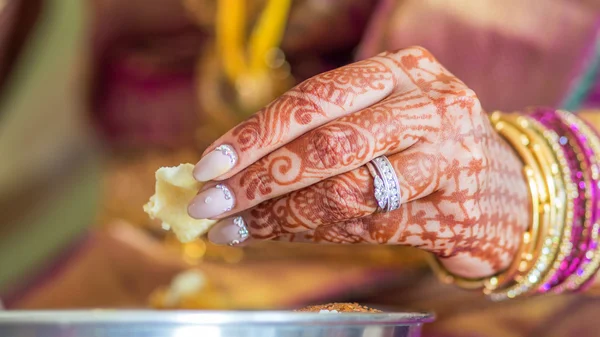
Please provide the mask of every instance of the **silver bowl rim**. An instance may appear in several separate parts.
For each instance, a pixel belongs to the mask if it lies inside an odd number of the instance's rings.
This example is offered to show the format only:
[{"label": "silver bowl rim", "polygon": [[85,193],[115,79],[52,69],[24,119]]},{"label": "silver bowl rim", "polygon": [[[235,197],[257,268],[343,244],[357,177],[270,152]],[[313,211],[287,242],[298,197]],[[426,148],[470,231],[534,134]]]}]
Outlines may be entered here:
[{"label": "silver bowl rim", "polygon": [[433,313],[417,312],[359,313],[315,313],[284,311],[203,311],[181,310],[45,310],[43,311],[0,311],[0,327],[8,325],[68,325],[113,324],[171,324],[180,325],[209,326],[244,325],[359,325],[396,326],[419,325],[431,322],[436,318]]}]

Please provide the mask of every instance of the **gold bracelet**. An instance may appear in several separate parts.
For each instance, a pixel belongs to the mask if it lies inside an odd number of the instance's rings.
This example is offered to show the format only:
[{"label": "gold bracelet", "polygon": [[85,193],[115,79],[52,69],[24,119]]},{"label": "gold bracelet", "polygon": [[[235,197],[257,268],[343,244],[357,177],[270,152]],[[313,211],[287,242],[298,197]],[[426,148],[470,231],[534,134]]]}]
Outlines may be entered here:
[{"label": "gold bracelet", "polygon": [[[538,121],[530,117],[526,117],[528,123],[531,123],[546,140],[551,144],[553,152],[558,160],[562,172],[563,184],[563,189],[565,190],[567,198],[566,205],[562,209],[564,213],[562,236],[561,242],[556,256],[554,262],[544,277],[540,280],[540,285],[544,285],[550,283],[556,274],[560,270],[561,266],[565,259],[569,257],[573,251],[574,246],[571,240],[574,221],[574,217],[575,199],[578,198],[578,190],[576,185],[572,178],[572,172],[563,150],[559,142],[560,137],[553,131],[545,127]],[[536,287],[531,293],[539,291]]]},{"label": "gold bracelet", "polygon": [[491,119],[492,123],[499,134],[509,142],[509,143],[518,154],[530,172],[528,176],[528,183],[530,190],[532,206],[532,218],[531,225],[525,233],[521,245],[520,253],[507,270],[494,278],[487,286],[484,291],[487,295],[513,285],[515,280],[521,280],[531,268],[531,266],[539,255],[542,248],[542,238],[546,235],[546,231],[549,227],[550,219],[550,194],[547,185],[546,178],[540,164],[530,148],[531,140],[526,135],[513,125],[502,120],[503,114],[497,112],[492,115]]},{"label": "gold bracelet", "polygon": [[490,298],[496,301],[536,292],[539,285],[549,278],[550,270],[555,268],[570,251],[569,246],[561,244],[565,229],[570,237],[570,227],[573,222],[567,223],[567,216],[573,212],[573,188],[568,185],[571,177],[568,165],[558,141],[558,136],[553,131],[549,130],[536,121],[530,118],[513,114],[500,116],[502,120],[513,125],[530,138],[531,142],[529,147],[539,162],[545,177],[546,183],[549,193],[549,226],[543,232],[547,235],[540,236],[541,242],[541,250],[536,253],[536,261],[524,277],[515,279],[516,283],[505,289],[497,290],[490,294]]},{"label": "gold bracelet", "polygon": [[491,118],[492,122],[500,134],[510,135],[509,141],[520,156],[524,164],[523,171],[529,187],[532,207],[532,217],[530,225],[524,233],[521,244],[510,266],[505,270],[497,274],[490,277],[480,278],[467,278],[456,275],[447,270],[438,259],[431,255],[430,264],[435,273],[442,283],[453,284],[464,289],[482,289],[486,292],[503,287],[513,280],[516,274],[527,270],[533,259],[533,251],[535,248],[540,226],[540,219],[543,215],[545,209],[544,205],[548,203],[548,195],[540,168],[527,147],[529,140],[525,137],[515,128],[502,122],[498,121],[499,114],[494,114]]}]

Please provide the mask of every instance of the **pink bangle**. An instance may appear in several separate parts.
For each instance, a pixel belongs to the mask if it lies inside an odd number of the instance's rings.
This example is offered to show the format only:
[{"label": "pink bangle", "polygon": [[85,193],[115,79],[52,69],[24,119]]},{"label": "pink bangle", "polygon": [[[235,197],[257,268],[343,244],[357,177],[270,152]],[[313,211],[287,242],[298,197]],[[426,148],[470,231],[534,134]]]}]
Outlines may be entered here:
[{"label": "pink bangle", "polygon": [[[600,156],[600,136],[595,129],[582,120],[576,118],[572,115],[562,114],[563,119],[566,120],[572,130],[581,138],[586,140],[587,148],[585,152],[586,159],[592,161],[589,167],[592,174],[592,180],[589,187],[591,193],[590,228],[590,233],[588,242],[584,246],[584,252],[582,260],[577,269],[564,283],[558,291],[566,290],[575,291],[581,291],[586,289],[592,282],[597,274],[600,263],[598,247],[598,242],[600,231],[600,227],[598,223],[600,219],[600,162],[598,159]],[[587,135],[590,135],[593,139],[589,139]]]},{"label": "pink bangle", "polygon": [[590,222],[586,221],[586,213],[590,208],[589,198],[586,197],[586,182],[590,182],[591,176],[589,158],[582,161],[578,158],[578,153],[583,154],[585,144],[582,144],[575,133],[562,120],[555,110],[539,109],[532,112],[531,116],[548,128],[554,131],[560,137],[559,142],[571,172],[571,180],[577,186],[578,196],[574,198],[573,219],[570,236],[562,239],[569,240],[573,247],[560,263],[559,267],[547,282],[543,284],[539,287],[538,292],[543,293],[547,292],[561,283],[576,270],[579,265],[585,251],[580,249],[582,242],[587,242],[590,236],[587,231],[592,227]]},{"label": "pink bangle", "polygon": [[597,270],[599,260],[600,262],[597,250],[598,246],[598,237],[599,231],[598,222],[600,214],[598,206],[600,201],[600,168],[598,158],[600,154],[600,142],[595,131],[584,122],[572,114],[560,111],[557,114],[575,137],[581,149],[582,158],[587,169],[585,173],[589,178],[589,182],[582,193],[589,192],[586,196],[587,202],[586,225],[585,230],[582,234],[582,240],[573,243],[577,255],[568,269],[565,273],[566,277],[563,282],[553,288],[553,292],[560,293],[566,291],[573,291],[585,288],[585,283],[592,279]]},{"label": "pink bangle", "polygon": [[[590,218],[589,231],[587,237],[587,241],[580,243],[580,248],[582,253],[579,259],[580,263],[573,273],[582,273],[585,266],[591,262],[591,256],[595,254],[598,244],[593,238],[595,233],[593,232],[595,228],[593,224],[596,224],[600,218],[599,206],[600,198],[600,167],[597,159],[600,153],[595,153],[588,143],[589,141],[586,136],[579,128],[574,120],[574,116],[565,116],[565,121],[569,126],[572,131],[576,134],[579,140],[583,145],[583,155],[588,164],[588,168],[590,176],[590,183],[587,187],[590,194]],[[590,126],[590,131],[594,132]],[[570,123],[568,119],[573,120]],[[581,121],[579,122],[585,124],[585,122]]]}]

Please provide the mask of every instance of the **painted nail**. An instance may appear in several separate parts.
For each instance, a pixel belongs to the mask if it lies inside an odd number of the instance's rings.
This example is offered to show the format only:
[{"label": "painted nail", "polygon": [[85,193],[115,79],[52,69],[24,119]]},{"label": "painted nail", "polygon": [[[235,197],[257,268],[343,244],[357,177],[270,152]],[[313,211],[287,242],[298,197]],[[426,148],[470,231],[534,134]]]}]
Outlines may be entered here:
[{"label": "painted nail", "polygon": [[249,238],[249,233],[244,220],[241,216],[236,216],[236,217],[225,219],[219,222],[212,227],[208,234],[208,237],[211,242],[222,245],[227,244],[231,246],[237,245],[245,241]]},{"label": "painted nail", "polygon": [[222,184],[219,184],[214,187],[208,189],[198,194],[192,201],[188,207],[188,214],[192,217],[198,219],[203,219],[212,218],[229,211],[233,208],[235,202],[234,197],[229,188]]},{"label": "painted nail", "polygon": [[236,153],[232,146],[228,145],[220,145],[201,159],[196,165],[193,172],[195,179],[199,181],[208,181],[220,176],[220,175],[224,174],[234,167],[238,158]]}]

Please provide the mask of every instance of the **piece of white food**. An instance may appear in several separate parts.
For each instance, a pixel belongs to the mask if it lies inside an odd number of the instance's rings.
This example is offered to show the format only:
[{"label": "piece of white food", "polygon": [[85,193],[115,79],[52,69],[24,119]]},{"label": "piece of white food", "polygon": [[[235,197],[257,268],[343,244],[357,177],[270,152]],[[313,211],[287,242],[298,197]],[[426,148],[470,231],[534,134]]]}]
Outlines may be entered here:
[{"label": "piece of white food", "polygon": [[195,219],[189,216],[187,212],[187,206],[204,184],[195,180],[193,176],[193,171],[194,165],[188,163],[173,167],[163,167],[158,169],[155,174],[156,180],[155,193],[144,207],[144,211],[149,215],[151,219],[157,219],[162,221],[162,228],[166,230],[172,230],[178,239],[183,243],[192,241],[207,232],[216,221],[205,219]]}]

